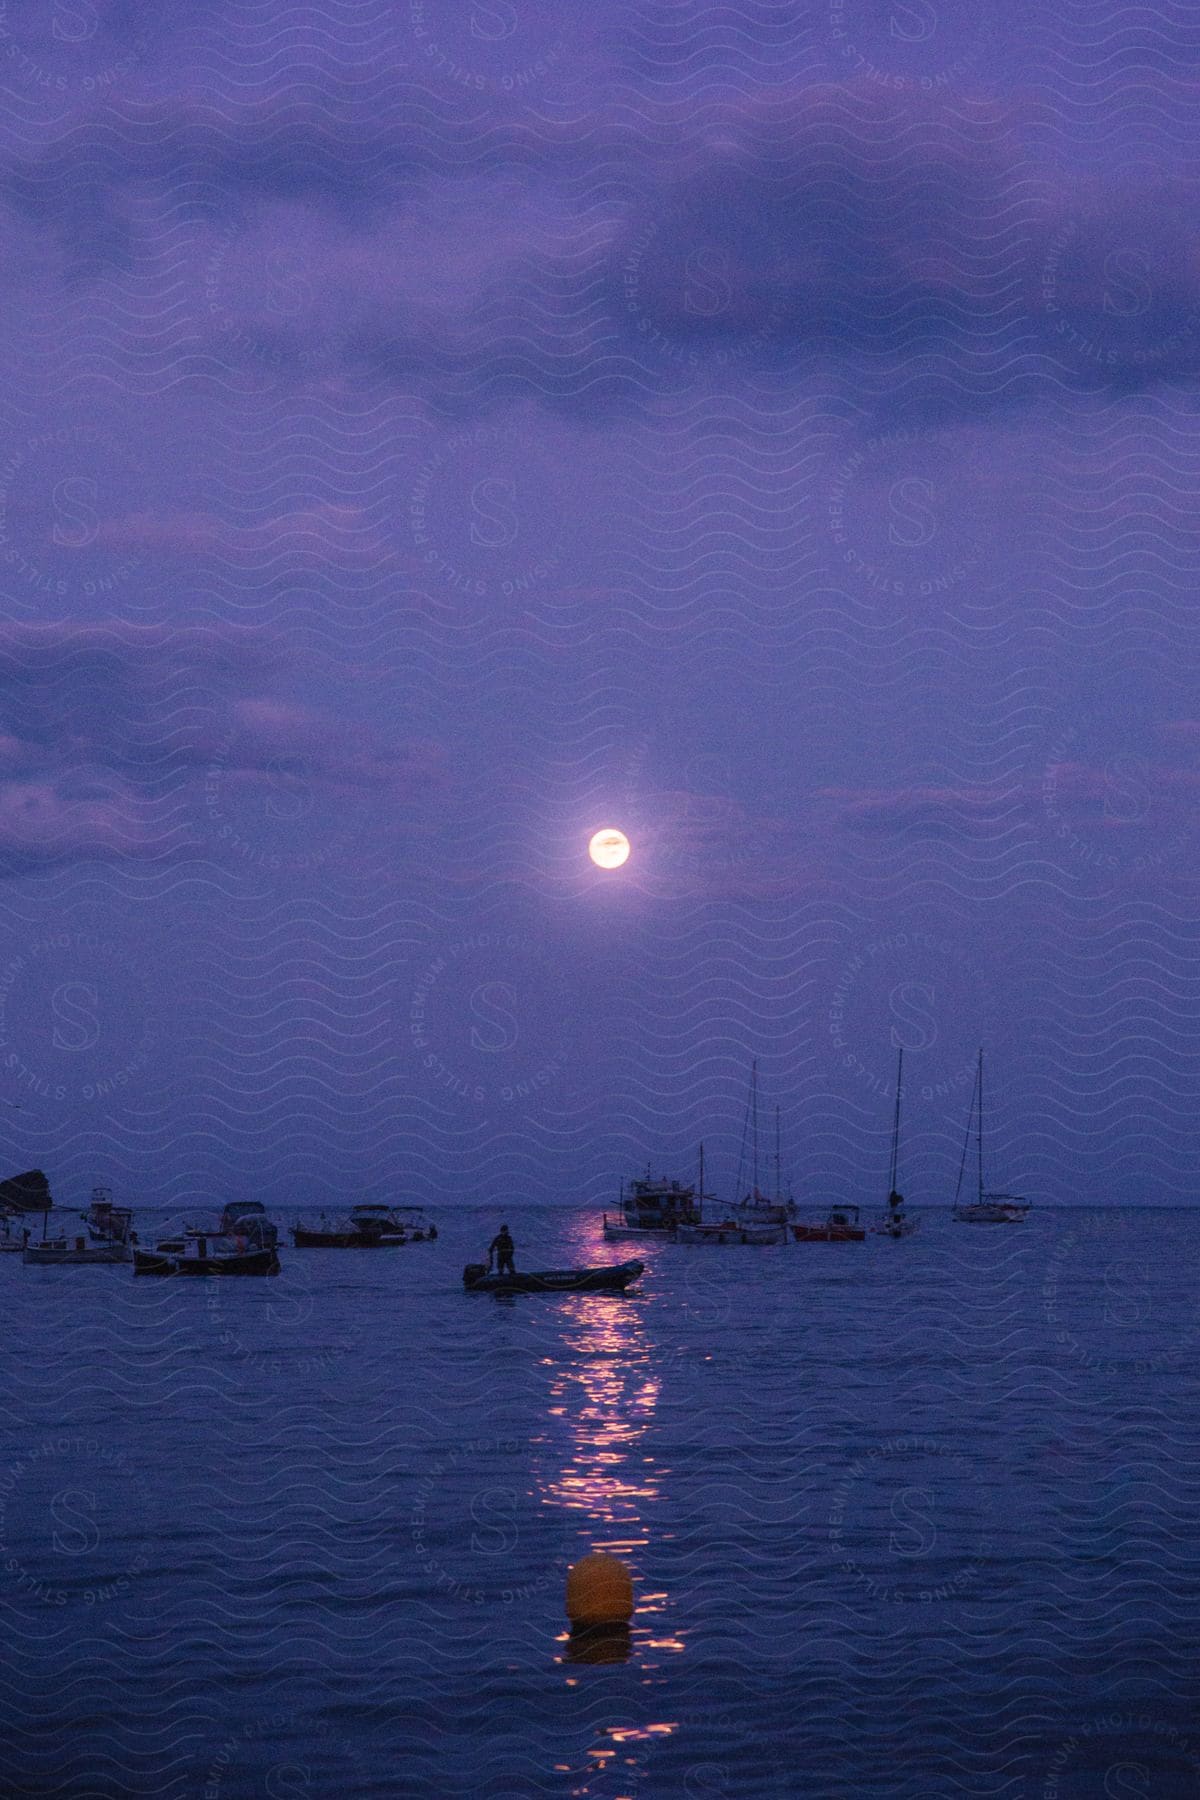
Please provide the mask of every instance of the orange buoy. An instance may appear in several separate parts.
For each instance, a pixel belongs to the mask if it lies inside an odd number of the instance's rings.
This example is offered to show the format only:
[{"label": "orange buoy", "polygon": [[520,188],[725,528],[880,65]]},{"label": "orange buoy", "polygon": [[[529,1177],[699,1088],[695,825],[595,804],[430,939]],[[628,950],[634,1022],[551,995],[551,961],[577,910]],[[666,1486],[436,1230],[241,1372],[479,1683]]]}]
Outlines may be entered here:
[{"label": "orange buoy", "polygon": [[625,1623],[632,1617],[634,1606],[632,1576],[626,1564],[616,1557],[599,1553],[586,1556],[568,1570],[566,1588],[566,1613],[573,1626],[592,1626]]}]

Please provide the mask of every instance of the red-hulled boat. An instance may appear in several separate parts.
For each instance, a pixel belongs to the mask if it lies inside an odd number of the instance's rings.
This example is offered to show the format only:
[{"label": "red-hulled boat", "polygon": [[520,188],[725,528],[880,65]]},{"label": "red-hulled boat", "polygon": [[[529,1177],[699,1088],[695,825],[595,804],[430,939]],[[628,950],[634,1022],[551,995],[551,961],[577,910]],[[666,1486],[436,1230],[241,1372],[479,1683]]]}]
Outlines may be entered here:
[{"label": "red-hulled boat", "polygon": [[834,1206],[824,1221],[804,1222],[793,1223],[791,1228],[796,1242],[863,1242],[866,1237],[866,1229],[859,1221],[859,1207],[851,1205]]}]

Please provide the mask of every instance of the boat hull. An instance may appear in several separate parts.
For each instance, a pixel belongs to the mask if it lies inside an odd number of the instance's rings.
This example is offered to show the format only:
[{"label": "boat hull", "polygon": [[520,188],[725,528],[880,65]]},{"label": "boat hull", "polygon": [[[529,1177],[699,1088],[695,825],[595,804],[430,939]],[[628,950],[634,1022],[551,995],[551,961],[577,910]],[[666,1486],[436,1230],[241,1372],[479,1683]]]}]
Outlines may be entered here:
[{"label": "boat hull", "polygon": [[470,1292],[509,1293],[528,1292],[622,1292],[642,1274],[644,1265],[637,1260],[618,1265],[570,1270],[517,1272],[503,1275],[488,1272],[480,1265],[467,1265],[463,1274],[464,1288]]},{"label": "boat hull", "polygon": [[860,1225],[799,1224],[791,1227],[796,1242],[864,1242],[866,1237],[866,1228]]},{"label": "boat hull", "polygon": [[131,1250],[125,1245],[118,1242],[69,1247],[62,1249],[52,1244],[29,1245],[23,1248],[23,1263],[33,1266],[58,1266],[109,1265],[127,1263],[131,1260]]},{"label": "boat hull", "polygon": [[717,1246],[753,1245],[758,1246],[777,1245],[787,1242],[786,1225],[742,1224],[734,1221],[719,1225],[681,1226],[676,1234],[678,1243],[695,1245],[706,1244]]},{"label": "boat hull", "polygon": [[179,1255],[168,1252],[135,1250],[134,1255],[134,1275],[201,1277],[263,1276],[276,1275],[280,1272],[279,1260],[273,1249],[254,1249],[245,1252],[219,1256]]},{"label": "boat hull", "polygon": [[732,1212],[738,1221],[750,1226],[780,1226],[788,1224],[795,1217],[796,1209],[795,1204],[758,1202],[740,1202],[733,1205]]},{"label": "boat hull", "polygon": [[1024,1222],[1028,1209],[1023,1207],[1006,1207],[985,1202],[956,1207],[953,1214],[955,1221],[972,1224],[1007,1224]]},{"label": "boat hull", "polygon": [[673,1224],[648,1226],[611,1221],[605,1216],[602,1227],[602,1234],[606,1241],[614,1241],[625,1238],[635,1238],[661,1240],[673,1239],[678,1228]]},{"label": "boat hull", "polygon": [[409,1242],[422,1240],[395,1233],[327,1232],[297,1226],[290,1229],[293,1246],[297,1248],[339,1249],[400,1247]]}]

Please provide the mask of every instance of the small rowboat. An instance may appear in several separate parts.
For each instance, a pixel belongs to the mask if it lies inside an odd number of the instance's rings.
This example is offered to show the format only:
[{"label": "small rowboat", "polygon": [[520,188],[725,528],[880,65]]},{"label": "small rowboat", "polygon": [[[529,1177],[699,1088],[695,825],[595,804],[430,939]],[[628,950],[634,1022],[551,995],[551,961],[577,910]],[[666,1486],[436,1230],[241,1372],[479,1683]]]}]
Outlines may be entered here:
[{"label": "small rowboat", "polygon": [[636,1259],[622,1264],[578,1269],[497,1274],[489,1272],[484,1264],[467,1264],[463,1272],[464,1288],[470,1292],[509,1293],[526,1292],[622,1292],[642,1274],[644,1265]]}]

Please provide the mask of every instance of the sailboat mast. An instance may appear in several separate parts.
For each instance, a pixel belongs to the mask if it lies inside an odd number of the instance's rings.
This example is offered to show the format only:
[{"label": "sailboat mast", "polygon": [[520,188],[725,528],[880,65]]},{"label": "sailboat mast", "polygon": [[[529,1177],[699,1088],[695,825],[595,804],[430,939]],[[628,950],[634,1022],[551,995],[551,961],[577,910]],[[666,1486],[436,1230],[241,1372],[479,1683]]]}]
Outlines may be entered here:
[{"label": "sailboat mast", "polygon": [[753,1194],[757,1196],[759,1184],[758,1131],[757,1085],[757,1058],[752,1060],[752,1086],[751,1090],[752,1106],[752,1154]]},{"label": "sailboat mast", "polygon": [[778,1203],[782,1198],[781,1167],[781,1137],[780,1108],[777,1104],[775,1111],[775,1198]]},{"label": "sailboat mast", "polygon": [[898,1051],[898,1060],[894,1117],[891,1153],[890,1184],[890,1192],[896,1192],[898,1164],[898,1142],[900,1114],[903,1050],[902,1045]]},{"label": "sailboat mast", "polygon": [[978,1151],[978,1189],[980,1204],[983,1200],[984,1188],[982,1135],[983,1123],[983,1051],[980,1047],[978,1061],[977,1083],[978,1091],[978,1131],[977,1135]]}]

